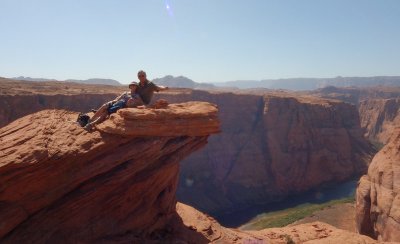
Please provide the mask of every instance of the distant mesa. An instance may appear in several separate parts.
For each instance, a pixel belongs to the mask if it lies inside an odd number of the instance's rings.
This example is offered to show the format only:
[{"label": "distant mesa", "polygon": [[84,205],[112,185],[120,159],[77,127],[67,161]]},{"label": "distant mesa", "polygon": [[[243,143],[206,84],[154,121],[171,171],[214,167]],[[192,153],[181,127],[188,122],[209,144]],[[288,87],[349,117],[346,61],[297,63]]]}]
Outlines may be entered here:
[{"label": "distant mesa", "polygon": [[[93,78],[92,79],[82,80],[70,79],[63,81],[66,82],[72,82],[84,84],[96,84],[109,85],[118,86],[122,85],[121,83],[116,80],[111,79]],[[16,77],[10,78],[14,80],[19,80],[36,82],[40,82],[57,81],[56,79],[36,78],[32,78],[30,77],[18,76],[20,77]]]},{"label": "distant mesa", "polygon": [[153,82],[159,85],[171,87],[180,88],[201,89],[211,89],[215,88],[215,85],[208,83],[198,83],[188,78],[183,76],[179,76],[175,77],[171,75],[168,75],[162,78],[157,78],[153,80]]}]

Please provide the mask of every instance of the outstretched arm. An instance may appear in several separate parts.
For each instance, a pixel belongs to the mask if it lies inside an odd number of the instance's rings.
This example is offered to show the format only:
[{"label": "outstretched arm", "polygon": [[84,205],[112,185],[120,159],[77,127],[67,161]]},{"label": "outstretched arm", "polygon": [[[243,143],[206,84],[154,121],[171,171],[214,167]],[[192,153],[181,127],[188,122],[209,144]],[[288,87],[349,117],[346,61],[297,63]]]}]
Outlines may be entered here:
[{"label": "outstretched arm", "polygon": [[159,86],[160,90],[163,91],[161,90],[166,90],[170,88],[166,86]]},{"label": "outstretched arm", "polygon": [[170,88],[166,86],[156,85],[157,91],[163,91],[168,89]]}]

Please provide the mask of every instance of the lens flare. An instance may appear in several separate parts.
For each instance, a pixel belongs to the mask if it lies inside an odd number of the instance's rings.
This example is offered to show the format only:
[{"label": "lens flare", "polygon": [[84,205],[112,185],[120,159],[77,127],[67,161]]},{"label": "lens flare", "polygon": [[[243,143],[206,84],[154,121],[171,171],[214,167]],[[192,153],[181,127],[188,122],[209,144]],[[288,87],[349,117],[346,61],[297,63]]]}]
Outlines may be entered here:
[{"label": "lens flare", "polygon": [[169,0],[165,0],[165,7],[167,11],[168,15],[172,17],[173,15],[173,13],[171,5]]}]

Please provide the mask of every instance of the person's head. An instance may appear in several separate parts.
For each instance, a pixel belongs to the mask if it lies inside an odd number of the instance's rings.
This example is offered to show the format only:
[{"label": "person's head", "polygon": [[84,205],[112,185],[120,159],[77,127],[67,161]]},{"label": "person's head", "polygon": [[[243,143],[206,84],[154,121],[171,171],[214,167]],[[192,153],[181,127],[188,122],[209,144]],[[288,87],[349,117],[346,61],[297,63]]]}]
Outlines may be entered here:
[{"label": "person's head", "polygon": [[140,70],[137,75],[139,80],[141,81],[139,82],[143,82],[147,80],[146,76],[146,72],[142,70]]},{"label": "person's head", "polygon": [[135,92],[138,86],[138,83],[134,81],[133,81],[128,85],[130,86],[128,86],[131,91],[134,92]]}]

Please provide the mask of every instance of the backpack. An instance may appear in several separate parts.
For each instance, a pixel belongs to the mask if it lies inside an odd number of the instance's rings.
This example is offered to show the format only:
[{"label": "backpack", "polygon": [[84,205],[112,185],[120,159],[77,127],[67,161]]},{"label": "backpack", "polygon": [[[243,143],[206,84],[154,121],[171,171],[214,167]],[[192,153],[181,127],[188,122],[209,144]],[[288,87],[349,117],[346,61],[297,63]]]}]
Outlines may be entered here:
[{"label": "backpack", "polygon": [[84,113],[80,113],[78,116],[77,121],[81,127],[87,126],[85,125],[88,124],[90,117],[89,115],[88,117],[88,115]]}]

